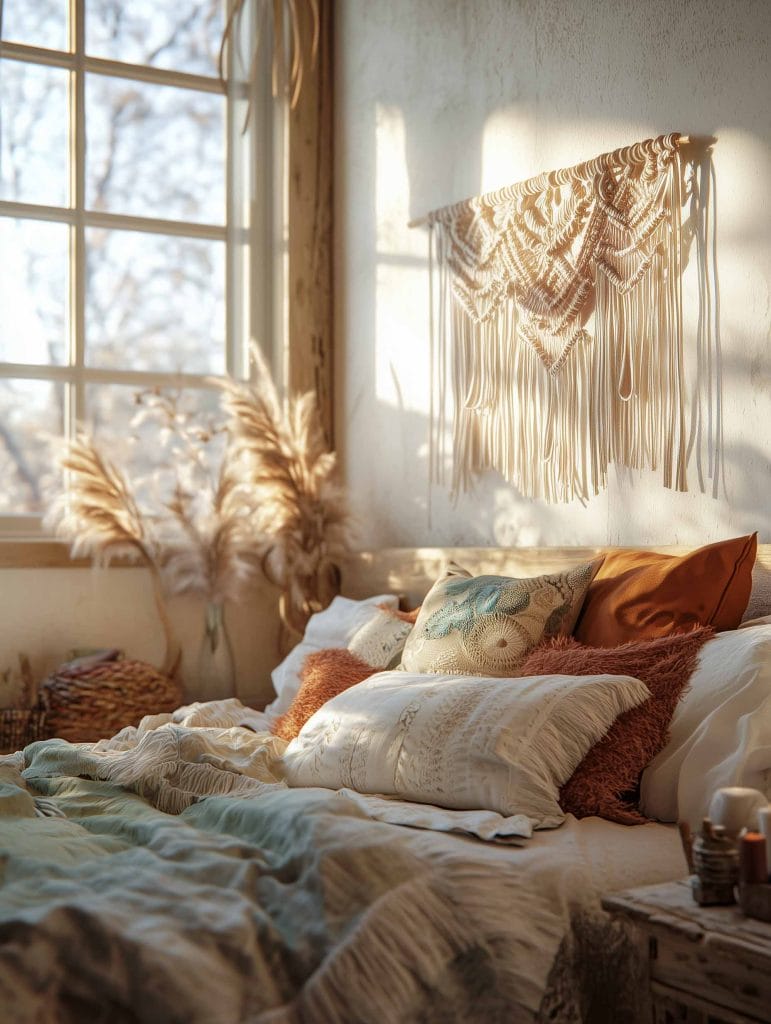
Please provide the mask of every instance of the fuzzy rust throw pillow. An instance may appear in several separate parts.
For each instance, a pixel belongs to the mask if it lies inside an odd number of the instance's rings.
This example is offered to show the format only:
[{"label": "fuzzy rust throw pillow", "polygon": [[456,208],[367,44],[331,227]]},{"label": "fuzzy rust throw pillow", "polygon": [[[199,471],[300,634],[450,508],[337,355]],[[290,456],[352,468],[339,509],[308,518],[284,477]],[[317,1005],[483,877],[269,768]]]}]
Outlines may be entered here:
[{"label": "fuzzy rust throw pillow", "polygon": [[676,706],[688,684],[702,646],[713,634],[712,627],[700,627],[691,632],[651,640],[633,641],[614,648],[586,647],[571,637],[557,637],[541,645],[531,653],[519,671],[518,675],[566,674],[573,675],[624,674],[642,680],[650,690],[651,697],[639,706],[621,715],[602,739],[590,749],[559,794],[562,810],[579,818],[595,815],[624,824],[641,824],[647,820],[628,798],[636,789],[642,772],[668,741],[670,723]]},{"label": "fuzzy rust throw pillow", "polygon": [[307,720],[328,701],[345,690],[361,682],[380,670],[367,663],[345,648],[329,648],[310,653],[303,663],[300,674],[300,687],[289,708],[272,723],[271,729],[274,734],[288,741],[296,737]]}]

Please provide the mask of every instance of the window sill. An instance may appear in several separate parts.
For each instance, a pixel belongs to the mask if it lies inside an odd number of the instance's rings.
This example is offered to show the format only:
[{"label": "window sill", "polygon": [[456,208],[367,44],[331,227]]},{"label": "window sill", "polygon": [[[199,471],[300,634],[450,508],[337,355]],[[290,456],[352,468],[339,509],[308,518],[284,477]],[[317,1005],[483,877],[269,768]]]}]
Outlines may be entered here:
[{"label": "window sill", "polygon": [[[31,539],[27,538],[15,540],[11,537],[0,538],[0,569],[35,568],[90,568],[93,564],[90,559],[82,558],[75,559],[71,558],[68,545],[62,542],[50,539]],[[141,568],[141,564],[125,558],[117,558],[111,561],[112,566]]]}]

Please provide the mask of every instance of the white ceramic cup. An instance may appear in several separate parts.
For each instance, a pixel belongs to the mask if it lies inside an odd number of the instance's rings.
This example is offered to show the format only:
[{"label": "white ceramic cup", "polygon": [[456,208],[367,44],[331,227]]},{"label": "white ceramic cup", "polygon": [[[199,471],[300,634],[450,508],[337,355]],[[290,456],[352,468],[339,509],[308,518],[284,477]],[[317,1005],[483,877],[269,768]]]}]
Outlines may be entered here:
[{"label": "white ceramic cup", "polygon": [[726,787],[718,790],[713,795],[709,809],[709,817],[714,824],[724,826],[727,837],[736,839],[743,828],[754,830],[758,828],[758,811],[768,805],[768,798],[761,792],[755,789],[742,787]]}]

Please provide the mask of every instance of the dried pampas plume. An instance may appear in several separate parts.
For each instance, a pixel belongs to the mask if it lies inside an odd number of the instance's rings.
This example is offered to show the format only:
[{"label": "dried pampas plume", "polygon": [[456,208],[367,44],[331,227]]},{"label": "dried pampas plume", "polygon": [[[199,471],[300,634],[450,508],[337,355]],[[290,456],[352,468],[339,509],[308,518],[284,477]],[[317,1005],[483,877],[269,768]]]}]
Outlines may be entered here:
[{"label": "dried pampas plume", "polygon": [[352,525],[345,494],[337,479],[335,454],[327,450],[314,391],[281,402],[267,366],[258,349],[252,348],[253,382],[222,381],[232,447],[252,496],[252,522],[262,545],[264,573],[281,589],[281,620],[291,632],[301,634],[311,614],[325,607],[339,589],[339,572],[335,560],[346,550]]},{"label": "dried pampas plume", "polygon": [[70,541],[72,557],[90,557],[98,563],[107,564],[113,557],[122,556],[142,560],[151,572],[155,599],[165,638],[166,650],[162,671],[171,677],[176,673],[181,655],[164,603],[157,540],[150,534],[127,479],[100,451],[94,441],[85,434],[80,434],[66,445],[58,463],[66,475],[67,487],[52,503],[45,522],[57,535]]},{"label": "dried pampas plume", "polygon": [[84,434],[80,434],[64,448],[59,465],[69,477],[69,488],[56,498],[46,521],[58,535],[71,539],[71,552],[74,557],[91,557],[103,564],[118,555],[142,559],[149,564],[155,564],[154,545],[148,534],[131,489],[125,477],[98,449],[93,439]]},{"label": "dried pampas plume", "polygon": [[255,540],[245,510],[241,484],[228,458],[222,465],[210,512],[202,517],[195,514],[193,504],[195,496],[179,484],[175,488],[173,496],[166,506],[185,542],[173,549],[164,566],[164,576],[169,592],[175,594],[193,592],[206,594],[209,601],[220,604],[237,597],[244,586],[259,569]]},{"label": "dried pampas plume", "polygon": [[165,470],[173,475],[172,495],[161,504],[162,512],[158,522],[164,556],[161,568],[165,588],[169,594],[201,593],[212,603],[219,604],[236,598],[259,570],[247,491],[239,474],[232,448],[228,446],[221,457],[217,475],[212,474],[207,455],[207,447],[225,428],[216,416],[210,423],[199,415],[195,418],[183,410],[179,394],[154,388],[137,393],[135,401],[143,409],[134,419],[135,426],[150,420],[175,441]]}]

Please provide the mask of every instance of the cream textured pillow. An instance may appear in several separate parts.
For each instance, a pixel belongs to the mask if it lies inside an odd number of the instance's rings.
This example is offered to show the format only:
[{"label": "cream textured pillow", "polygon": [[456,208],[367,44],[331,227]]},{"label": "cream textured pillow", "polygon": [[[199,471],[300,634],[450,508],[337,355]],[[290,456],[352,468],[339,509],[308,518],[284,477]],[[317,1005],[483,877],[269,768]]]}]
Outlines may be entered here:
[{"label": "cream textured pillow", "polygon": [[451,562],[446,574],[435,583],[424,601],[414,629],[407,640],[402,657],[402,668],[411,672],[437,672],[506,677],[514,674],[529,652],[542,638],[571,632],[590,584],[602,563],[602,558],[562,572],[526,579],[496,576],[472,576],[464,569]]},{"label": "cream textured pillow", "polygon": [[618,715],[642,703],[650,694],[643,682],[626,676],[543,676],[517,679],[483,678],[412,674],[399,671],[380,673],[334,697],[308,720],[297,737],[288,745],[283,758],[289,786],[348,788],[364,793],[395,795],[404,799],[458,809],[491,810],[506,816],[525,814],[535,827],[556,827],[565,818],[558,804],[558,788],[570,777],[588,750],[604,735]]},{"label": "cream textured pillow", "polygon": [[376,669],[381,670],[398,665],[407,638],[414,627],[412,623],[396,616],[393,612],[387,609],[377,609],[378,613],[360,627],[347,646],[348,651]]}]

